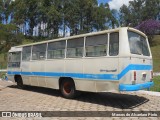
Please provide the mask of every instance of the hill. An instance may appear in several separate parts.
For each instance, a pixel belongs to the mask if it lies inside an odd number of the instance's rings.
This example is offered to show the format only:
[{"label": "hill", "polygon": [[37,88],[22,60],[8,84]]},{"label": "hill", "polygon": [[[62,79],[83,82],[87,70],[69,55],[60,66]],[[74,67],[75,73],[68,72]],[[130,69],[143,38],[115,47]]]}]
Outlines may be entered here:
[{"label": "hill", "polygon": [[154,36],[154,40],[153,38],[154,44],[153,42],[154,46],[151,46],[151,50],[153,58],[153,71],[156,72],[160,72],[160,35],[158,35]]}]

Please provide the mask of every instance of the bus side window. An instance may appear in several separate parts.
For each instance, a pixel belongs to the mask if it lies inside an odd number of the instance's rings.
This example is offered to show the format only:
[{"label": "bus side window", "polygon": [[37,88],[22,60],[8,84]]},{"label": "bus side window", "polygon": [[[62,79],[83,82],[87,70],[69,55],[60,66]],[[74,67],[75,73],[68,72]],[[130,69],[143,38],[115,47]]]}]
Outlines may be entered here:
[{"label": "bus side window", "polygon": [[91,36],[86,38],[86,46],[85,44],[86,48],[86,55],[87,57],[91,57],[106,56],[107,54],[107,49],[108,39],[108,35],[106,34],[102,34],[104,35],[99,35]]},{"label": "bus side window", "polygon": [[21,56],[21,52],[11,52],[13,53],[9,53],[9,62],[8,60],[9,64],[8,62],[8,67],[12,68],[16,68],[20,67]]},{"label": "bus side window", "polygon": [[56,41],[58,42],[54,42],[48,43],[47,58],[48,59],[63,58],[65,57],[65,53],[64,55],[65,51],[65,47],[66,41]]},{"label": "bus side window", "polygon": [[22,56],[22,60],[25,61],[30,61],[31,55],[31,46],[25,46],[27,47],[23,47]]},{"label": "bus side window", "polygon": [[109,48],[109,55],[112,56],[117,56],[119,53],[119,33],[117,32],[113,33],[110,33],[110,37]]},{"label": "bus side window", "polygon": [[44,60],[46,56],[46,43],[44,44],[34,45],[32,51],[32,60]]},{"label": "bus side window", "polygon": [[84,38],[77,38],[75,39],[71,39],[67,41],[67,55],[66,53],[67,57],[66,55],[67,58],[72,58],[83,57],[83,50],[84,42]]}]

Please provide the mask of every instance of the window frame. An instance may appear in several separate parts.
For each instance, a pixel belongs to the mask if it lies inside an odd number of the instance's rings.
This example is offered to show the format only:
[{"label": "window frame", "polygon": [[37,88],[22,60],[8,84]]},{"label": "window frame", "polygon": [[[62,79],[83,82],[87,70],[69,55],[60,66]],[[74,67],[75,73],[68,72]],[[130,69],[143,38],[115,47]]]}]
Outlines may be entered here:
[{"label": "window frame", "polygon": [[[40,43],[42,44],[38,44],[32,45],[31,54],[31,60],[34,61],[40,61],[48,59],[46,58],[47,56],[46,57],[47,44],[49,43]],[[33,59],[33,47],[35,46],[42,45],[45,44],[46,46],[45,53],[44,51],[45,54],[43,59]]]},{"label": "window frame", "polygon": [[[46,58],[47,60],[60,59],[65,59],[66,57],[65,53],[66,55],[66,40],[60,40],[61,41],[57,41],[49,42],[47,43],[46,54]],[[63,57],[57,58],[48,58],[48,51],[56,51],[57,50],[64,50],[64,54]],[[64,49],[60,49],[52,50],[48,50],[48,47],[50,43],[59,42],[61,42],[64,41],[65,45],[64,44]]]},{"label": "window frame", "polygon": [[[105,32],[107,33],[98,34],[87,36],[85,36],[85,40],[84,45],[85,52],[84,57],[89,58],[93,58],[104,57],[108,56],[108,52],[109,48],[108,50],[109,45],[108,47],[109,43],[109,38],[108,40],[109,36],[109,33]],[[105,44],[106,52],[105,51],[106,55],[100,56],[102,55],[94,56],[87,56],[86,53],[86,48],[87,44],[86,46],[87,37],[100,36],[101,35],[106,35],[107,36],[106,39],[106,43],[108,44]],[[101,46],[103,45],[97,45],[93,47]]]},{"label": "window frame", "polygon": [[[119,35],[119,31],[113,31],[115,32],[110,32],[108,37],[109,37],[108,50],[108,56],[112,57],[116,57],[119,56],[120,48],[120,42]],[[110,41],[111,41],[110,37],[112,33],[118,33],[118,54],[116,55],[110,55]]]},{"label": "window frame", "polygon": [[[32,59],[32,46],[24,46],[22,49],[22,55],[21,58],[22,56],[22,61],[31,61]],[[30,59],[28,60],[24,59],[26,60],[23,60],[23,53],[24,47],[30,47]]]},{"label": "window frame", "polygon": [[[81,37],[80,37],[69,39],[66,40],[66,47],[65,58],[68,59],[81,58],[85,57],[84,56],[84,51],[85,53],[84,49],[85,45],[84,47],[85,40],[85,36]],[[79,47],[70,47],[69,49],[71,49],[82,48],[82,55],[80,56],[71,57],[69,56],[68,58],[68,42],[70,40],[76,41],[76,39],[82,39],[83,43],[83,46],[81,47],[77,46]]]}]

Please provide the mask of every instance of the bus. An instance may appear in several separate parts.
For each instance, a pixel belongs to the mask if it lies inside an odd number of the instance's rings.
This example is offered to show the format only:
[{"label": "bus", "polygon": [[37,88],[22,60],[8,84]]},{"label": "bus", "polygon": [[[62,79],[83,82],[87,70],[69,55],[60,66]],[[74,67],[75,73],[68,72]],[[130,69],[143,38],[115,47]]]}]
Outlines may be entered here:
[{"label": "bus", "polygon": [[59,89],[65,98],[74,98],[79,91],[98,92],[104,92],[135,91],[143,89],[149,89],[153,85],[152,56],[148,40],[146,35],[138,30],[128,27],[119,28],[84,34],[50,40],[46,41],[23,45],[13,47],[9,50],[8,57],[8,68],[7,72],[9,80],[16,82],[18,87],[21,88],[25,85],[37,86],[55,89]]}]

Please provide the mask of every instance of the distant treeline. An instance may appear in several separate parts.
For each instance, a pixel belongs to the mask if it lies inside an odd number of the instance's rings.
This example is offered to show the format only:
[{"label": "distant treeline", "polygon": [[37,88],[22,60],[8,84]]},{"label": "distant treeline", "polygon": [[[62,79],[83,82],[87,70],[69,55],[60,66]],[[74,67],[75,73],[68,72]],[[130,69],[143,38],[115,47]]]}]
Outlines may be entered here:
[{"label": "distant treeline", "polygon": [[71,35],[86,33],[94,31],[98,31],[110,28],[113,28],[121,26],[128,26],[135,27],[145,20],[150,19],[158,19],[160,8],[160,0],[135,0],[129,2],[129,6],[123,5],[119,11],[113,9],[111,10],[108,3],[104,4],[98,4],[97,0],[0,0],[0,51],[4,51],[8,50],[12,46],[21,43],[24,37],[28,37],[32,38],[36,36],[40,39],[49,39],[67,36],[65,35],[69,33]]}]

